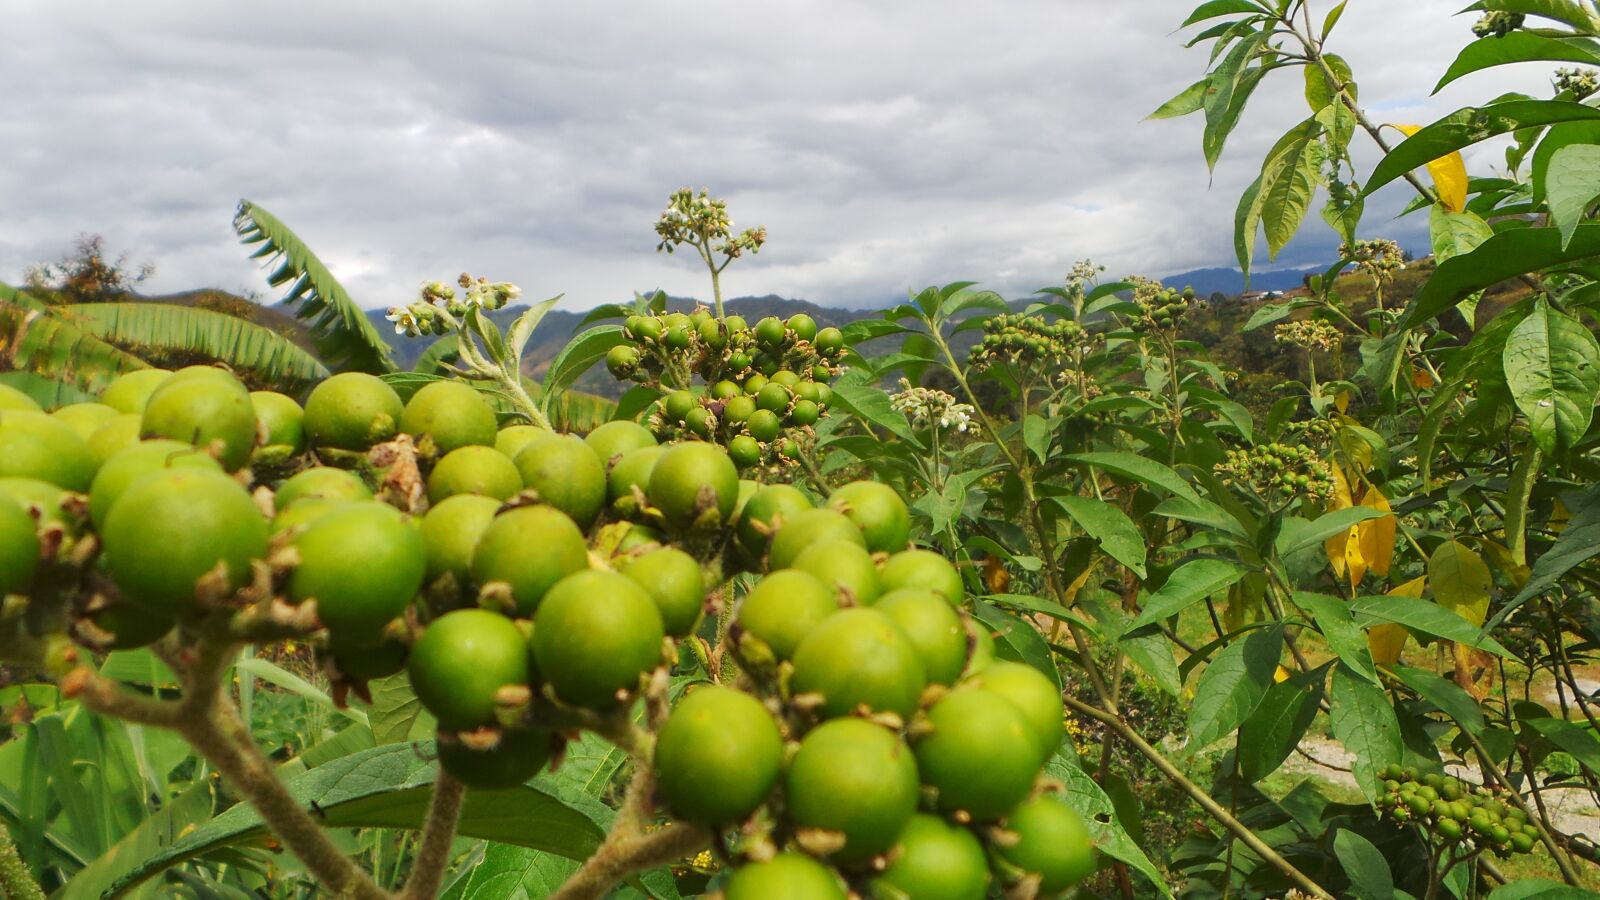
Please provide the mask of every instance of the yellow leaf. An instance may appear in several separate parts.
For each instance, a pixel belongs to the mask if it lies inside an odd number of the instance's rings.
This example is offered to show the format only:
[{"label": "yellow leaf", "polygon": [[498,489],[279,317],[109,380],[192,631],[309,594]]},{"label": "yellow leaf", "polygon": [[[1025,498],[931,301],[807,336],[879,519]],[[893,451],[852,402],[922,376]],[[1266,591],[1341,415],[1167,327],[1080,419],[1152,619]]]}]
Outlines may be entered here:
[{"label": "yellow leaf", "polygon": [[[1344,578],[1348,569],[1347,553],[1352,539],[1356,534],[1356,527],[1352,526],[1348,531],[1332,536],[1325,541],[1325,549],[1332,567],[1337,577]],[[1334,483],[1334,491],[1328,507],[1329,512],[1353,506],[1349,483],[1340,465],[1330,462],[1330,468]]]},{"label": "yellow leaf", "polygon": [[1419,389],[1428,389],[1434,387],[1435,383],[1431,374],[1425,369],[1418,367],[1413,367],[1411,373],[1411,379],[1413,386]]},{"label": "yellow leaf", "polygon": [[[1381,665],[1392,665],[1398,661],[1405,646],[1409,639],[1409,634],[1403,626],[1391,622],[1372,626],[1367,633],[1369,648],[1375,662]],[[1420,598],[1424,589],[1426,578],[1420,577],[1404,583],[1390,590],[1387,595],[1405,597]]]},{"label": "yellow leaf", "polygon": [[1274,683],[1280,683],[1289,679],[1293,675],[1290,671],[1280,664],[1276,669],[1273,677]]},{"label": "yellow leaf", "polygon": [[1486,617],[1492,581],[1491,571],[1479,554],[1453,539],[1435,549],[1428,563],[1428,579],[1435,600],[1438,604],[1455,612],[1475,625],[1482,625]]},{"label": "yellow leaf", "polygon": [[[1465,207],[1468,183],[1468,176],[1462,155],[1457,151],[1429,162],[1427,168],[1434,182],[1436,192],[1441,203],[1451,212],[1461,212]],[[1409,137],[1420,130],[1422,126],[1396,124],[1390,125]]]},{"label": "yellow leaf", "polygon": [[[1370,570],[1380,576],[1387,576],[1392,560],[1396,530],[1396,520],[1392,514],[1358,523],[1360,552]],[[1362,498],[1360,505],[1390,513],[1390,506],[1384,494],[1375,486],[1369,486]]]},{"label": "yellow leaf", "polygon": [[1349,391],[1341,390],[1334,397],[1336,409],[1341,413],[1347,412],[1350,400],[1350,395]]}]

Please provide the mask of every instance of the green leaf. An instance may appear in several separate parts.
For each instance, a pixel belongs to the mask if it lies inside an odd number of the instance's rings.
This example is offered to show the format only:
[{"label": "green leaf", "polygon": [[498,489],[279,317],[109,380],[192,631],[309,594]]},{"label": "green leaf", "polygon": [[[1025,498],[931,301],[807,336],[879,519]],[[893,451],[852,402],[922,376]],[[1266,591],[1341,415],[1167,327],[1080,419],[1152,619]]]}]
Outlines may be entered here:
[{"label": "green leaf", "polygon": [[1332,733],[1353,757],[1352,770],[1359,788],[1370,801],[1381,792],[1378,774],[1384,767],[1401,762],[1404,747],[1398,722],[1387,692],[1353,672],[1341,662],[1334,668],[1330,688],[1330,724]]},{"label": "green leaf", "polygon": [[538,325],[550,310],[560,302],[561,294],[529,307],[514,320],[509,331],[507,340],[512,360],[520,361],[526,346]]},{"label": "green leaf", "polygon": [[565,395],[567,389],[591,367],[605,357],[608,351],[626,341],[620,325],[611,324],[595,326],[574,337],[551,362],[542,384],[541,399],[547,413],[555,398]]},{"label": "green leaf", "polygon": [[1247,573],[1243,567],[1229,560],[1210,558],[1202,558],[1187,562],[1172,572],[1160,588],[1145,599],[1142,609],[1128,629],[1137,630],[1176,615],[1190,606],[1227,589],[1240,580]]},{"label": "green leaf", "polygon": [[338,708],[328,694],[297,675],[265,659],[253,656],[239,659],[235,664],[235,669],[244,672],[303,698],[329,711],[343,715],[360,724],[367,724],[367,715],[358,708],[350,707]]},{"label": "green leaf", "polygon": [[1023,433],[1025,445],[1040,463],[1046,461],[1050,442],[1051,424],[1041,416],[1031,412],[1023,422]]},{"label": "green leaf", "polygon": [[1271,685],[1282,654],[1283,629],[1281,625],[1272,625],[1252,632],[1229,644],[1215,656],[1202,672],[1188,716],[1188,748],[1191,752],[1203,749],[1238,728],[1257,708]]},{"label": "green leaf", "polygon": [[1028,664],[1042,672],[1057,686],[1061,685],[1060,675],[1055,665],[1049,645],[1031,624],[988,603],[977,601],[972,606],[973,615],[995,632],[996,652],[1003,658]]},{"label": "green leaf", "polygon": [[1198,81],[1169,100],[1147,117],[1149,119],[1164,119],[1185,116],[1201,110],[1210,81],[1209,77]]},{"label": "green leaf", "polygon": [[1317,139],[1323,128],[1313,119],[1308,119],[1287,132],[1268,155],[1261,173],[1261,185],[1255,202],[1267,240],[1270,258],[1274,258],[1295,234],[1309,209],[1311,201],[1321,181],[1321,167],[1324,160],[1324,146]]},{"label": "green leaf", "polygon": [[432,714],[426,711],[412,690],[408,676],[401,673],[369,682],[368,686],[372,699],[368,715],[375,743],[380,745],[422,740],[434,734],[436,722]]},{"label": "green leaf", "polygon": [[1314,679],[1301,676],[1273,684],[1251,716],[1240,726],[1235,754],[1240,773],[1248,783],[1256,783],[1276,771],[1299,744],[1319,711],[1322,692],[1322,673],[1320,669]]},{"label": "green leaf", "polygon": [[[1241,195],[1235,213],[1235,235],[1234,240],[1236,256],[1245,280],[1245,288],[1249,287],[1249,278],[1254,257],[1256,237],[1260,216],[1259,198],[1262,180],[1259,175]],[[1245,331],[1255,326],[1247,325]]]},{"label": "green leaf", "polygon": [[1153,488],[1158,488],[1188,501],[1201,502],[1201,497],[1183,477],[1166,465],[1130,452],[1115,451],[1067,454],[1060,458],[1067,462],[1091,466]]},{"label": "green leaf", "polygon": [[1250,317],[1240,331],[1245,332],[1253,330],[1262,326],[1280,321],[1292,315],[1296,307],[1290,303],[1267,303],[1258,308]]},{"label": "green leaf", "polygon": [[[330,828],[367,827],[416,829],[423,820],[437,770],[431,743],[386,745],[331,762],[288,781],[286,787],[297,802],[308,805],[314,800],[321,811],[320,824]],[[614,813],[610,809],[547,772],[520,788],[495,791],[469,791],[462,809],[460,835],[533,848],[577,860],[586,859],[599,845]],[[121,892],[173,865],[219,848],[257,840],[267,833],[256,811],[247,804],[241,802],[146,860],[142,866],[124,874],[112,887]]]},{"label": "green leaf", "polygon": [[1420,697],[1456,722],[1460,727],[1475,735],[1482,735],[1487,725],[1480,706],[1467,692],[1447,679],[1432,671],[1397,665],[1391,668],[1396,677]]},{"label": "green leaf", "polygon": [[1243,68],[1246,61],[1260,49],[1267,36],[1265,32],[1255,32],[1240,40],[1228,56],[1213,72],[1212,85],[1205,102],[1206,124],[1202,137],[1202,149],[1209,171],[1213,171],[1225,145],[1226,139],[1235,127],[1250,97],[1268,70],[1263,67]]},{"label": "green leaf", "polygon": [[1102,551],[1132,571],[1142,579],[1145,575],[1146,544],[1143,535],[1129,517],[1115,506],[1093,498],[1068,495],[1051,498],[1080,527],[1099,544]]},{"label": "green leaf", "polygon": [[1584,491],[1575,502],[1569,504],[1570,516],[1566,526],[1557,537],[1553,545],[1534,562],[1528,581],[1521,591],[1489,620],[1484,627],[1486,633],[1493,630],[1513,611],[1528,600],[1551,589],[1573,568],[1600,554],[1600,483]]},{"label": "green leaf", "polygon": [[459,337],[455,334],[447,334],[436,339],[420,356],[412,371],[419,374],[438,375],[445,374],[444,366],[448,363],[454,363],[459,357]]},{"label": "green leaf", "polygon": [[1573,232],[1579,223],[1585,219],[1589,208],[1600,194],[1600,145],[1588,144],[1573,144],[1556,150],[1551,159],[1545,185],[1551,219],[1562,235],[1564,249],[1570,242]]},{"label": "green leaf", "polygon": [[1513,660],[1519,659],[1459,614],[1426,600],[1395,596],[1359,597],[1350,603],[1355,616],[1400,624],[1415,632],[1463,644]]},{"label": "green leaf", "polygon": [[348,294],[323,263],[298,236],[268,211],[246,200],[241,200],[234,219],[234,229],[244,244],[262,244],[253,257],[281,257],[281,263],[267,278],[272,287],[290,286],[281,303],[297,307],[295,316],[309,323],[320,359],[337,371],[360,371],[378,374],[395,370],[390,348],[360,307]]},{"label": "green leaf", "polygon": [[1574,0],[1482,0],[1478,5],[1485,10],[1513,12],[1551,19],[1571,26],[1581,32],[1593,34],[1600,29],[1600,21],[1582,5]]},{"label": "green leaf", "polygon": [[1369,519],[1379,518],[1391,513],[1370,507],[1358,506],[1328,512],[1292,533],[1286,530],[1281,533],[1276,550],[1280,557],[1289,557],[1306,550],[1320,546],[1329,538],[1345,532],[1351,527]]},{"label": "green leaf", "polygon": [[1523,727],[1534,731],[1562,751],[1567,753],[1593,773],[1600,773],[1600,741],[1592,730],[1571,722],[1552,718],[1530,718],[1522,720]]},{"label": "green leaf", "polygon": [[921,447],[922,443],[913,430],[905,415],[892,407],[888,394],[875,385],[866,382],[866,373],[851,369],[832,383],[836,405],[868,423],[881,427],[915,447]]},{"label": "green leaf", "polygon": [[1180,27],[1185,27],[1207,19],[1236,14],[1262,13],[1264,8],[1248,0],[1207,0],[1194,9]]},{"label": "green leaf", "polygon": [[244,373],[285,393],[296,394],[328,376],[330,372],[314,356],[277,332],[239,317],[203,308],[152,302],[73,304],[57,308],[58,314],[81,330],[138,355],[163,354],[181,359],[223,362],[236,372]]},{"label": "green leaf", "polygon": [[1514,879],[1492,891],[1488,896],[1488,900],[1596,900],[1600,895],[1594,892],[1553,881],[1541,879]]},{"label": "green leaf", "polygon": [[86,392],[71,384],[50,379],[32,372],[22,371],[0,372],[0,383],[26,394],[47,411],[74,403],[98,402],[100,394]]},{"label": "green leaf", "polygon": [[1091,833],[1095,846],[1102,852],[1125,863],[1148,879],[1164,898],[1172,896],[1159,871],[1123,828],[1112,802],[1104,791],[1082,767],[1074,756],[1057,753],[1043,768],[1047,776],[1063,783],[1064,799],[1081,817]]},{"label": "green leaf", "polygon": [[1365,635],[1356,623],[1348,602],[1337,597],[1314,593],[1297,591],[1291,595],[1295,605],[1309,612],[1328,645],[1351,670],[1374,684],[1380,683]]},{"label": "green leaf", "polygon": [[1347,828],[1340,828],[1335,835],[1333,843],[1335,854],[1341,867],[1349,879],[1351,892],[1357,900],[1393,900],[1395,893],[1392,872],[1381,851],[1363,836]]},{"label": "green leaf", "polygon": [[31,373],[50,380],[66,383],[81,391],[98,395],[120,373],[150,367],[136,356],[81,330],[75,325],[53,314],[51,308],[23,293],[0,283],[0,369]]},{"label": "green leaf", "polygon": [[1328,37],[1342,16],[1347,4],[1348,0],[1340,0],[1329,12],[1325,18],[1320,34],[1320,41],[1325,42]]},{"label": "green leaf", "polygon": [[1434,160],[1471,145],[1511,131],[1568,122],[1600,120],[1600,110],[1577,102],[1550,100],[1508,100],[1483,107],[1465,107],[1421,129],[1394,147],[1376,167],[1365,186],[1364,193],[1369,195],[1384,185]]},{"label": "green leaf", "polygon": [[1519,29],[1502,37],[1491,36],[1479,39],[1463,48],[1432,91],[1436,93],[1452,81],[1471,73],[1496,66],[1528,61],[1571,62],[1600,66],[1600,45],[1586,38],[1546,36]]},{"label": "green leaf", "polygon": [[1430,231],[1432,247],[1437,262],[1442,263],[1450,259],[1470,252],[1494,235],[1493,229],[1478,215],[1469,211],[1453,212],[1442,204],[1434,203],[1430,210]]},{"label": "green leaf", "polygon": [[[1310,110],[1315,113],[1334,103],[1338,96],[1338,85],[1332,83],[1327,74],[1320,66],[1304,65],[1305,95]],[[1342,85],[1352,82],[1353,75],[1350,65],[1341,57],[1330,53],[1322,56]]]},{"label": "green leaf", "polygon": [[579,862],[541,851],[498,843],[486,845],[482,862],[474,866],[441,896],[441,900],[535,900],[552,895],[579,866]]},{"label": "green leaf", "polygon": [[1503,353],[1505,379],[1518,408],[1527,416],[1532,434],[1543,453],[1552,454],[1571,448],[1583,437],[1591,422],[1596,398],[1600,393],[1600,343],[1583,323],[1551,307],[1543,297],[1537,298],[1532,311],[1509,335]]}]

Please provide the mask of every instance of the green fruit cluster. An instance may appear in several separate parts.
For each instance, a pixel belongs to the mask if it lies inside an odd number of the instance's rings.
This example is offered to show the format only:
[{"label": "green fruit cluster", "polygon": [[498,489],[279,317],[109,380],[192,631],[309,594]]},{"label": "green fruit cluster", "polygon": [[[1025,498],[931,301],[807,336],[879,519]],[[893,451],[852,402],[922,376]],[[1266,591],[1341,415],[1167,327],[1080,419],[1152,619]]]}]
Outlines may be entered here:
[{"label": "green fruit cluster", "polygon": [[819,327],[809,315],[797,314],[785,321],[770,316],[750,326],[738,315],[719,319],[702,307],[692,312],[628,316],[622,329],[626,341],[608,352],[606,363],[613,376],[656,388],[664,392],[651,417],[652,428],[664,439],[701,439],[724,445],[740,469],[793,462],[800,452],[800,444],[833,401],[829,382],[836,374],[845,345],[839,328]]},{"label": "green fruit cluster", "polygon": [[1312,447],[1273,442],[1246,449],[1229,449],[1224,460],[1213,468],[1226,484],[1239,487],[1274,504],[1286,503],[1300,496],[1319,501],[1326,501],[1334,495],[1335,483],[1331,470]]},{"label": "green fruit cluster", "polygon": [[1054,371],[1075,351],[1086,347],[1092,338],[1078,322],[1065,319],[1048,322],[1038,315],[1003,313],[985,320],[981,341],[970,351],[970,364],[980,371],[1001,363],[1021,368],[1044,368]]},{"label": "green fruit cluster", "polygon": [[1186,314],[1199,303],[1193,289],[1187,287],[1181,290],[1156,286],[1134,290],[1134,302],[1140,314],[1132,320],[1131,327],[1137,332],[1170,331],[1175,330]]},{"label": "green fruit cluster", "polygon": [[1432,772],[1420,774],[1416,768],[1390,765],[1380,773],[1382,793],[1378,806],[1388,818],[1400,825],[1415,825],[1428,831],[1441,841],[1453,844],[1467,844],[1504,858],[1516,853],[1531,853],[1539,841],[1539,831],[1522,810],[1509,806],[1482,789],[1465,783],[1454,777]]}]

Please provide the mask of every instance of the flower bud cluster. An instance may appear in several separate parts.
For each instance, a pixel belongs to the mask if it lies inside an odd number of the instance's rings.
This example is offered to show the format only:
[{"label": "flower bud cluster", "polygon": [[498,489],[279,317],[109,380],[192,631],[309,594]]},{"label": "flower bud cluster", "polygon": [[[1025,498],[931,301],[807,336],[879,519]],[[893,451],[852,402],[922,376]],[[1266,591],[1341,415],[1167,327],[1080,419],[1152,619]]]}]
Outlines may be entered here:
[{"label": "flower bud cluster", "polygon": [[[733,224],[728,214],[725,201],[710,196],[708,190],[703,189],[697,194],[687,187],[674,191],[654,228],[660,240],[657,250],[671,253],[681,244],[704,244],[706,248],[736,259],[747,252],[758,253],[768,237],[765,227],[750,228],[734,236],[732,230]],[[722,241],[720,245],[711,247],[713,241]]]},{"label": "flower bud cluster", "polygon": [[1392,277],[1394,272],[1405,268],[1403,252],[1397,242],[1387,239],[1367,240],[1341,244],[1339,251],[1341,258],[1352,263],[1372,277],[1387,280]]},{"label": "flower bud cluster", "polygon": [[1274,337],[1277,342],[1292,345],[1308,351],[1327,352],[1335,352],[1342,346],[1343,336],[1337,327],[1319,320],[1309,319],[1279,324],[1275,330]]},{"label": "flower bud cluster", "polygon": [[459,300],[455,289],[438,281],[424,283],[420,290],[420,299],[404,307],[390,307],[385,319],[395,324],[396,333],[412,337],[424,335],[446,335],[451,329],[451,319],[458,319],[475,308],[491,311],[500,309],[521,296],[521,289],[511,282],[490,282],[484,277],[474,278],[464,272],[457,281],[466,294]]},{"label": "flower bud cluster", "polygon": [[1525,15],[1520,13],[1501,11],[1492,11],[1486,13],[1472,25],[1472,31],[1474,35],[1481,38],[1491,36],[1502,38],[1522,27],[1525,20]]},{"label": "flower bud cluster", "polygon": [[1558,68],[1552,85],[1558,94],[1570,93],[1575,101],[1583,101],[1600,90],[1600,79],[1594,69]]},{"label": "flower bud cluster", "polygon": [[970,428],[975,408],[969,404],[959,403],[953,395],[940,390],[911,385],[908,379],[900,378],[901,390],[889,396],[891,407],[905,414],[916,428],[935,426],[941,429],[965,432]]}]

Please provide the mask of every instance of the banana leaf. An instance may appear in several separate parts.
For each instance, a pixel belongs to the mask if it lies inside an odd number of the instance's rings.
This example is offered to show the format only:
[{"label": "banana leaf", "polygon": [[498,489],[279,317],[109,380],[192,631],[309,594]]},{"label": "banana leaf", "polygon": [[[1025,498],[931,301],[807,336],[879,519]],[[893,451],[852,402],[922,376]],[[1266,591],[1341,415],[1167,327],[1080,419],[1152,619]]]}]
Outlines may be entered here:
[{"label": "banana leaf", "polygon": [[120,373],[149,367],[142,359],[80,329],[57,315],[54,309],[11,287],[0,284],[0,370],[30,372],[48,380],[63,382],[80,391],[97,395]]}]

